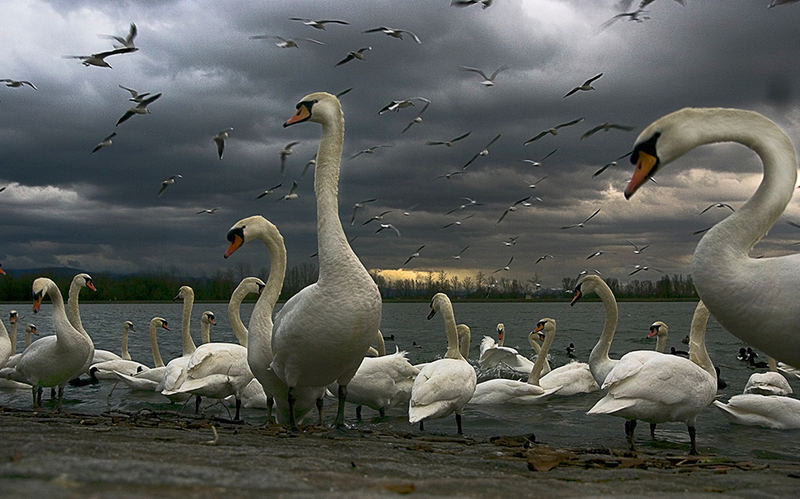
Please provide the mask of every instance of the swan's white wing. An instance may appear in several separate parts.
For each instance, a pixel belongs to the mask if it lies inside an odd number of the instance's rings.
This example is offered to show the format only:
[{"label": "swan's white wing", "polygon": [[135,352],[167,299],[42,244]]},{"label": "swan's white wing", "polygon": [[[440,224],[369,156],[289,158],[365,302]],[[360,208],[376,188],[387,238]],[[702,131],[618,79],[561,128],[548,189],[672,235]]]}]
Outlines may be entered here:
[{"label": "swan's white wing", "polygon": [[413,384],[409,406],[409,421],[413,423],[429,417],[440,417],[461,409],[471,398],[474,393],[476,382],[476,375],[474,370],[466,361],[451,359],[441,359],[431,363],[420,372]]},{"label": "swan's white wing", "polygon": [[548,374],[540,378],[539,385],[546,389],[553,389],[561,386],[558,396],[567,396],[582,393],[591,393],[600,389],[593,377],[588,364],[579,362],[572,362],[550,371]]},{"label": "swan's white wing", "polygon": [[750,394],[732,396],[727,404],[717,400],[712,403],[734,422],[740,424],[765,427],[777,429],[795,429],[800,428],[800,400],[782,396],[769,396]]},{"label": "swan's white wing", "polygon": [[480,346],[479,355],[479,359],[483,359],[485,352],[489,349],[497,347],[495,339],[488,336],[484,336],[481,341]]},{"label": "swan's white wing", "polygon": [[750,376],[743,392],[745,394],[772,395],[785,396],[794,393],[787,380],[780,374],[776,372],[766,372],[764,373],[755,373]]},{"label": "swan's white wing", "polygon": [[149,369],[148,366],[135,361],[125,360],[120,359],[96,363],[90,366],[90,370],[96,370],[95,376],[100,379],[118,379],[114,371],[133,376],[138,373]]}]

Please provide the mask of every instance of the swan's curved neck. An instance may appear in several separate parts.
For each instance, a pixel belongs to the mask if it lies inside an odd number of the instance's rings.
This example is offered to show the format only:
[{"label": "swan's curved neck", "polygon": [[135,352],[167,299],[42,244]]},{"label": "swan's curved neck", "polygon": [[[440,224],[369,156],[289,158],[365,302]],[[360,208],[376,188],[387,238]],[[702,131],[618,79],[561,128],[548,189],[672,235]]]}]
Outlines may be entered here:
[{"label": "swan's curved neck", "polygon": [[240,307],[242,302],[248,293],[246,289],[237,287],[232,295],[228,305],[228,314],[233,332],[241,346],[247,347],[248,341],[248,331],[241,319],[240,312]]},{"label": "swan's curved neck", "polygon": [[706,348],[705,339],[707,324],[710,314],[704,303],[699,301],[694,313],[691,324],[689,350],[689,359],[711,375],[716,379],[716,372]]},{"label": "swan's curved neck", "polygon": [[447,341],[447,350],[443,358],[462,360],[466,360],[462,355],[459,348],[459,344],[457,328],[453,309],[451,303],[446,302],[439,308],[444,322]]},{"label": "swan's curved neck", "polygon": [[211,324],[205,321],[201,321],[201,340],[202,344],[210,343],[210,332]]},{"label": "swan's curved neck", "polygon": [[[542,348],[535,339],[535,333],[530,333],[528,337],[529,344],[536,354],[538,356],[542,356]],[[546,370],[548,373],[551,369],[549,363],[547,359],[547,353],[545,352],[544,356],[543,366],[540,374]]]},{"label": "swan's curved neck", "polygon": [[151,349],[154,363],[154,367],[164,367],[165,365],[161,356],[160,351],[157,340],[157,327],[155,323],[151,322],[149,330],[150,336]]},{"label": "swan's curved neck", "polygon": [[[0,323],[0,338],[5,337],[11,347],[9,350],[12,356],[15,352],[16,354],[15,347],[11,345],[11,339],[7,330],[3,322],[1,320]],[[6,359],[2,359],[3,363]]]},{"label": "swan's curved neck", "polygon": [[123,327],[122,335],[121,358],[124,360],[132,360],[128,350],[128,338],[129,328],[127,324],[124,324]]},{"label": "swan's curved neck", "polygon": [[187,294],[183,299],[182,328],[182,352],[183,356],[192,354],[196,350],[196,346],[191,336],[190,326],[192,307],[193,309],[194,298],[193,294]]},{"label": "swan's curved neck", "polygon": [[668,335],[666,334],[658,334],[657,336],[657,340],[655,350],[656,352],[663,353],[666,349],[668,339]]},{"label": "swan's curved neck", "polygon": [[538,385],[541,374],[545,364],[547,355],[555,337],[555,329],[551,326],[547,326],[545,339],[538,354],[538,355],[527,381],[529,384]]},{"label": "swan's curved neck", "polygon": [[264,243],[268,250],[270,263],[269,274],[263,290],[252,310],[249,326],[248,352],[256,341],[259,345],[259,349],[271,359],[271,342],[273,325],[272,314],[281,292],[285,276],[287,260],[285,247],[282,235],[274,228],[262,228],[256,232],[256,236]]},{"label": "swan's curved neck", "polygon": [[590,366],[594,364],[610,361],[609,354],[610,348],[618,323],[618,306],[612,291],[604,282],[592,288],[601,300],[605,309],[605,317],[603,330],[597,342],[590,353],[589,360]]},{"label": "swan's curved neck", "polygon": [[[763,179],[754,195],[741,207],[707,232],[698,245],[695,255],[705,249],[719,253],[719,248],[724,247],[740,258],[747,257],[751,249],[767,232],[783,213],[794,192],[797,179],[797,159],[793,144],[786,134],[770,120],[756,113],[745,111],[731,111],[709,116],[698,134],[698,144],[721,142],[737,142],[753,150],[761,159],[764,172]],[[715,267],[714,272],[721,276],[725,274]]]},{"label": "swan's curved neck", "polygon": [[8,331],[11,346],[11,351],[10,349],[12,355],[16,353],[18,328],[19,318],[12,325],[11,323],[10,331]]},{"label": "swan's curved neck", "polygon": [[79,284],[77,280],[73,279],[70,284],[68,295],[68,305],[67,316],[69,321],[75,329],[84,334],[87,334],[82,324],[79,308],[79,295],[82,286]]},{"label": "swan's curved neck", "polygon": [[52,315],[55,327],[55,331],[58,341],[72,341],[74,337],[80,338],[83,337],[88,338],[87,334],[79,330],[72,325],[67,316],[62,295],[55,283],[51,281],[46,288],[46,292],[50,299],[54,307]]},{"label": "swan's curved neck", "polygon": [[772,372],[777,372],[777,363],[776,359],[770,356],[767,357],[769,371]]},{"label": "swan's curved neck", "polygon": [[32,342],[32,338],[33,334],[31,330],[30,329],[26,329],[25,342],[25,347],[27,348]]},{"label": "swan's curved neck", "polygon": [[464,359],[469,359],[469,354],[471,339],[471,331],[469,327],[465,324],[457,324],[457,329],[459,340],[459,350],[461,354]]},{"label": "swan's curved neck", "polygon": [[386,348],[384,339],[382,333],[380,329],[378,329],[376,335],[376,351],[378,352],[378,356],[386,356]]},{"label": "swan's curved neck", "polygon": [[340,220],[338,202],[338,187],[344,132],[344,117],[339,113],[334,119],[322,122],[322,134],[318,150],[315,171],[315,191],[317,206],[317,220],[319,275],[318,284],[323,286],[326,276],[336,275],[344,262],[354,263],[359,267],[363,267],[349,245]]}]

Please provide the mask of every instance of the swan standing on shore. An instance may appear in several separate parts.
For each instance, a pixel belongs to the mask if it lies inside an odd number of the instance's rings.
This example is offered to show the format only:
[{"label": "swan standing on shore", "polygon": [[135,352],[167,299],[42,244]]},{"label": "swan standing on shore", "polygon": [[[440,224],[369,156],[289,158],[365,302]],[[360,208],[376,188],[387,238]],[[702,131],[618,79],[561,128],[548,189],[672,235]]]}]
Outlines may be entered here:
[{"label": "swan standing on shore", "polygon": [[291,426],[296,427],[293,411],[294,399],[293,389],[300,386],[323,387],[335,381],[339,384],[336,427],[343,426],[347,385],[357,370],[380,323],[382,302],[377,285],[353,251],[343,230],[338,211],[338,186],[344,129],[344,118],[339,100],[329,93],[317,92],[305,96],[296,106],[298,112],[283,124],[287,126],[307,121],[321,123],[322,131],[315,171],[315,192],[317,204],[317,223],[319,274],[318,281],[308,286],[289,299],[276,316],[272,340],[274,356],[270,368],[287,384]]},{"label": "swan standing on shore", "polygon": [[690,440],[690,454],[697,454],[695,431],[695,420],[698,413],[713,401],[717,390],[716,372],[705,347],[705,333],[709,312],[701,300],[697,306],[693,315],[690,336],[690,359],[651,351],[634,351],[623,356],[609,373],[603,385],[603,389],[608,389],[608,394],[591,408],[586,414],[608,414],[626,418],[625,429],[630,449],[634,450],[634,431],[637,419],[655,423],[678,421],[687,423]]},{"label": "swan standing on shore", "polygon": [[800,254],[763,258],[750,257],[750,250],[769,230],[783,213],[795,190],[798,165],[795,149],[789,137],[774,123],[756,112],[734,109],[708,108],[685,108],[662,117],[646,128],[638,137],[631,156],[636,169],[624,193],[628,199],[660,168],[700,145],[719,142],[737,142],[753,150],[761,159],[764,172],[762,181],[754,195],[742,206],[706,232],[695,249],[691,269],[692,279],[699,296],[720,324],[735,336],[779,360],[800,366],[800,337],[797,333],[797,319],[800,315],[800,301],[795,298],[800,292]]},{"label": "swan standing on shore", "polygon": [[40,387],[51,387],[58,386],[58,395],[57,410],[61,411],[64,385],[80,373],[87,358],[90,358],[93,351],[93,344],[90,338],[73,327],[67,318],[62,296],[55,283],[49,278],[41,277],[34,280],[32,288],[34,298],[33,305],[34,314],[38,312],[45,294],[49,296],[53,304],[53,319],[55,335],[46,337],[32,343],[22,354],[14,368],[7,368],[0,370],[0,376],[32,385],[33,407],[37,408],[40,402],[37,391]]},{"label": "swan standing on shore", "polygon": [[548,318],[543,318],[538,322],[536,328],[529,335],[539,334],[543,342],[539,355],[529,375],[527,382],[501,378],[491,379],[477,384],[474,394],[469,403],[478,405],[521,404],[527,405],[540,403],[546,400],[559,391],[561,387],[545,389],[538,385],[539,378],[546,361],[547,353],[555,337],[555,320]]},{"label": "swan standing on shore", "polygon": [[420,431],[424,430],[423,420],[444,417],[455,412],[458,434],[463,434],[461,420],[462,409],[470,400],[475,392],[477,377],[474,369],[462,355],[459,349],[458,335],[452,305],[449,298],[444,293],[436,293],[430,303],[431,310],[427,319],[432,318],[438,310],[442,313],[447,339],[447,351],[444,358],[430,363],[421,370],[413,383],[408,411],[410,424],[420,422]]}]

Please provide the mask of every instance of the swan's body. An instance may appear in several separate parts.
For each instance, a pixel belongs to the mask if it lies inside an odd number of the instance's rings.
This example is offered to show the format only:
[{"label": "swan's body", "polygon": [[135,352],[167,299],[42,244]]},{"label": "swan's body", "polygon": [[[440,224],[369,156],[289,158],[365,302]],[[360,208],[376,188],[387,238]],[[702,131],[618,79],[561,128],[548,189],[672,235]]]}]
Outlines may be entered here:
[{"label": "swan's body", "polygon": [[[408,403],[414,381],[420,371],[408,362],[405,351],[398,351],[393,354],[374,357],[365,357],[356,373],[348,385],[347,402],[360,406],[364,405],[382,413],[391,406],[402,406]],[[330,385],[329,389],[336,388]]]},{"label": "swan's body", "polygon": [[[276,227],[262,216],[256,215],[241,220],[232,226],[227,237],[231,243],[225,254],[226,259],[242,245],[257,239],[264,243],[270,255],[270,266],[269,275],[265,287],[252,310],[247,341],[247,363],[264,393],[265,405],[268,410],[268,423],[272,418],[272,405],[268,398],[274,399],[277,421],[281,424],[293,424],[290,420],[288,398],[288,386],[269,368],[273,358],[271,343],[273,327],[272,312],[281,292],[286,270],[286,251],[281,234]],[[314,407],[324,394],[325,387],[298,387],[294,392],[295,401],[293,409],[296,422],[300,422],[307,413]],[[244,388],[247,393],[255,392],[256,403],[260,403],[260,395],[256,387]]]},{"label": "swan's body", "polygon": [[547,374],[539,379],[539,386],[547,390],[560,389],[553,395],[560,396],[568,396],[583,393],[591,393],[599,390],[600,386],[596,382],[587,363],[579,362],[571,362],[552,370]]},{"label": "swan's body", "polygon": [[331,94],[319,92],[308,95],[297,105],[297,113],[284,124],[286,126],[308,120],[322,124],[322,135],[318,151],[315,172],[315,190],[317,205],[317,222],[319,277],[317,282],[308,286],[289,299],[276,316],[272,338],[273,358],[270,367],[291,391],[296,387],[324,387],[335,381],[339,384],[339,404],[336,421],[337,426],[344,425],[344,407],[347,385],[357,370],[380,323],[382,302],[377,286],[350,246],[343,230],[338,211],[338,184],[344,129],[344,119],[339,100]]},{"label": "swan's body", "polygon": [[500,322],[497,326],[498,341],[488,336],[484,336],[481,342],[480,347],[479,365],[481,372],[496,370],[501,371],[509,371],[512,376],[527,376],[533,368],[534,362],[523,356],[514,348],[504,346],[504,324]]},{"label": "swan's body", "polygon": [[[547,353],[554,339],[554,334],[548,335],[545,332],[544,341],[534,366],[531,371],[527,382],[500,378],[488,380],[477,384],[472,398],[469,403],[479,405],[520,404],[527,405],[541,403],[559,391],[561,387],[545,389],[537,384],[546,360]],[[551,319],[542,319],[537,325],[536,329],[530,335],[547,330],[555,330],[555,321]],[[531,339],[532,344],[536,341]]]},{"label": "swan's body", "polygon": [[[8,364],[9,358],[13,356],[18,358],[16,351],[16,339],[17,333],[18,315],[16,310],[11,310],[9,319],[11,326],[11,332],[7,331],[4,324],[0,321],[0,368],[7,367],[13,367],[16,363],[16,358],[13,365]],[[0,378],[0,388],[19,389],[29,389],[32,387],[29,384],[11,380],[11,379]]]},{"label": "swan's body", "polygon": [[[456,325],[460,354],[469,362],[469,354],[471,343],[471,331],[468,325],[462,323]],[[414,364],[413,367],[420,371],[431,362],[426,362],[424,363]]]},{"label": "swan's body", "polygon": [[[30,346],[32,342],[32,335],[38,335],[38,329],[34,324],[30,323],[26,325],[25,334],[25,339],[26,337],[25,348]],[[4,365],[0,365],[0,367],[4,367],[11,368],[15,367],[22,353],[13,353],[13,352],[6,361]]]},{"label": "swan's body", "polygon": [[782,362],[777,362],[777,370],[782,373],[789,378],[794,377],[800,380],[800,369]]},{"label": "swan's body", "polygon": [[123,364],[125,371],[112,371],[114,375],[130,387],[131,390],[148,391],[156,391],[159,385],[163,382],[165,367],[157,341],[157,328],[169,329],[168,325],[166,320],[160,317],[155,317],[151,319],[149,326],[149,334],[154,365],[151,369],[146,368],[141,370],[137,370],[132,374],[129,373],[131,365]]},{"label": "swan's body", "polygon": [[[149,369],[146,365],[132,360],[128,350],[128,335],[130,331],[135,330],[134,324],[130,321],[123,322],[121,355],[107,360],[93,363],[89,369],[89,374],[96,379],[118,380],[114,371],[121,372],[130,375],[134,375],[142,371]],[[94,358],[98,359],[98,351],[96,348]]]},{"label": "swan's body", "polygon": [[[90,275],[85,273],[80,273],[75,275],[71,281],[68,292],[68,297],[66,315],[71,325],[77,330],[88,337],[88,334],[82,324],[79,308],[79,298],[80,290],[85,287],[93,291],[97,291]],[[120,357],[112,353],[105,350],[100,350],[93,347],[91,355],[87,358],[81,373],[88,373],[89,368],[93,363],[102,362],[108,360],[119,359]]]},{"label": "swan's body", "polygon": [[228,308],[229,317],[236,336],[241,344],[225,343],[206,343],[197,348],[191,356],[187,365],[185,378],[180,385],[170,391],[165,390],[161,393],[168,396],[177,393],[189,393],[222,400],[232,394],[237,401],[235,419],[239,420],[239,409],[241,405],[241,396],[244,389],[254,378],[247,362],[247,331],[240,318],[240,306],[245,297],[251,293],[259,294],[265,285],[259,278],[249,277],[242,280],[232,294]]},{"label": "swan's body", "polygon": [[769,396],[771,395],[782,396],[793,394],[793,390],[785,378],[777,372],[770,371],[763,373],[755,373],[750,376],[743,391],[744,394],[755,394]]},{"label": "swan's body", "polygon": [[7,368],[0,371],[1,376],[32,385],[34,407],[38,407],[37,391],[39,387],[59,387],[58,406],[60,410],[63,397],[63,388],[66,382],[80,374],[86,359],[90,357],[94,346],[89,336],[77,330],[70,324],[65,311],[63,299],[55,283],[49,278],[40,277],[34,280],[32,288],[34,296],[33,312],[38,312],[44,295],[48,295],[53,303],[53,318],[55,335],[42,338],[25,349],[14,368]]},{"label": "swan's body", "polygon": [[800,429],[800,400],[784,396],[771,396],[755,394],[744,394],[731,397],[727,404],[716,400],[712,404],[720,409],[733,423],[752,426],[761,426],[774,429]]},{"label": "swan's body", "polygon": [[800,366],[800,336],[796,332],[796,321],[800,314],[800,301],[794,298],[800,293],[800,254],[766,258],[752,258],[749,254],[753,247],[769,230],[783,213],[795,190],[798,164],[795,149],[789,137],[775,124],[758,113],[735,109],[697,109],[687,108],[662,117],[644,130],[637,139],[631,158],[638,166],[624,193],[628,199],[657,169],[702,144],[731,141],[740,143],[758,154],[763,164],[764,176],[755,194],[740,208],[706,232],[695,249],[691,270],[694,285],[700,297],[720,324],[737,337],[777,359]]},{"label": "swan's body", "polygon": [[[174,402],[181,402],[186,400],[190,397],[189,393],[179,392],[178,389],[184,382],[187,378],[189,367],[196,349],[190,354],[186,354],[171,360],[167,363],[163,379],[163,383],[155,389]],[[215,324],[215,318],[213,313],[209,311],[204,311],[201,316],[201,337],[205,340],[210,338],[210,326]],[[198,409],[199,407],[199,398],[198,400]]]},{"label": "swan's body", "polygon": [[640,419],[652,423],[660,423],[670,421],[679,421],[687,424],[691,441],[691,453],[697,454],[694,427],[696,415],[712,402],[717,390],[716,374],[705,346],[705,331],[709,313],[701,300],[694,313],[690,335],[690,359],[651,351],[634,351],[623,356],[606,377],[603,388],[608,390],[608,394],[591,408],[587,414],[609,414],[625,418],[629,444],[633,450],[633,432],[636,420]]},{"label": "swan's body", "polygon": [[444,358],[430,363],[421,370],[413,383],[408,411],[410,424],[419,422],[422,431],[423,420],[444,417],[455,413],[458,433],[462,435],[461,418],[462,409],[471,399],[475,391],[477,378],[473,368],[462,355],[459,349],[458,335],[452,305],[448,297],[442,293],[437,293],[432,299],[428,320],[439,310],[444,320],[448,347]]},{"label": "swan's body", "polygon": [[11,339],[7,330],[5,326],[1,320],[0,323],[0,367],[4,366],[8,359],[15,349],[12,349],[12,344]]},{"label": "swan's body", "polygon": [[609,358],[610,347],[618,324],[618,307],[613,293],[603,279],[596,275],[587,274],[578,281],[571,304],[572,307],[583,295],[593,291],[600,297],[605,309],[605,317],[603,330],[589,357],[589,368],[594,379],[598,386],[602,386],[608,374],[620,360]]}]

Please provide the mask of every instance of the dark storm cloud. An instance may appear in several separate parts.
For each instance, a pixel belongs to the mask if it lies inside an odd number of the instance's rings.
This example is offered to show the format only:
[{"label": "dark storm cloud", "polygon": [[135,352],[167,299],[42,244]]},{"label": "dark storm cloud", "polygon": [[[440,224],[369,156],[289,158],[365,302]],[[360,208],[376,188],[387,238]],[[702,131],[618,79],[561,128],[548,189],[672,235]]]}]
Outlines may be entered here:
[{"label": "dark storm cloud", "polygon": [[[703,148],[663,171],[630,202],[621,197],[632,168],[625,158],[595,178],[594,171],[630,150],[637,133],[657,117],[683,106],[730,106],[761,110],[796,136],[799,128],[794,35],[800,9],[790,6],[766,10],[766,2],[655,2],[645,23],[618,21],[603,31],[599,26],[616,13],[613,1],[503,1],[486,8],[453,9],[443,1],[395,2],[233,2],[24,3],[7,9],[17,24],[0,34],[4,77],[33,80],[40,90],[0,88],[0,182],[10,187],[0,195],[5,235],[0,250],[4,268],[72,264],[96,271],[141,271],[170,268],[185,274],[209,274],[241,264],[256,270],[265,266],[263,248],[248,248],[232,263],[221,260],[226,230],[239,218],[260,212],[277,224],[285,237],[291,265],[315,261],[315,219],[312,169],[301,177],[306,162],[314,156],[319,138],[318,125],[281,126],[303,94],[354,88],[341,98],[347,126],[340,184],[340,213],[348,236],[358,236],[352,246],[369,268],[398,268],[422,243],[427,246],[408,268],[496,270],[515,256],[509,276],[526,280],[535,274],[549,287],[585,268],[598,268],[605,275],[626,278],[635,263],[684,274],[699,236],[690,233],[719,221],[724,212],[697,213],[713,201],[740,205],[754,190],[761,172],[757,157],[737,145]],[[131,20],[138,25],[137,53],[109,57],[113,69],[86,67],[61,55],[83,55],[112,48],[98,33],[125,33]],[[148,115],[137,115],[115,128],[115,123],[132,104],[120,84],[145,92],[163,92]],[[421,109],[421,105],[379,115],[377,111],[392,100],[419,96],[432,100],[421,122],[400,133]],[[781,221],[758,248],[767,253],[787,251],[796,234]],[[382,25],[411,30],[423,44],[362,31]],[[351,25],[331,25],[323,32],[287,19],[293,17],[346,19]],[[436,177],[459,169],[499,132],[503,136],[462,174],[449,179]],[[585,121],[524,146],[523,142],[545,129],[580,116]],[[362,221],[387,209],[386,220],[399,227],[401,238]],[[489,73],[506,64],[493,87],[483,87],[477,74],[458,69],[470,65]],[[636,127],[631,133],[612,129],[581,140],[583,132],[606,121]],[[256,34],[298,39],[300,48],[278,48],[272,39],[249,39]],[[233,126],[221,161],[211,137]],[[593,91],[562,95],[588,78],[602,72]],[[518,208],[496,223],[505,208],[529,194],[543,199]],[[468,130],[472,135],[450,147],[425,145],[425,141],[450,139]],[[368,46],[365,58],[335,66],[349,51]],[[374,197],[351,226],[352,203]],[[281,176],[280,149],[298,140]],[[113,145],[90,155],[92,147],[114,130]],[[560,230],[599,209],[600,213],[582,228]],[[162,180],[179,172],[184,177],[157,196]],[[277,201],[297,180],[299,200]],[[467,196],[482,203],[448,215]],[[358,151],[381,143],[393,146],[352,158]],[[522,159],[537,160],[557,148],[541,167],[528,166]],[[280,190],[256,201],[258,193],[280,182]],[[629,241],[653,246],[636,256]],[[465,245],[471,246],[460,261],[450,259]],[[791,205],[787,217],[800,220],[800,213]],[[441,227],[472,214],[460,226]],[[605,253],[586,262],[586,256],[600,249]],[[546,252],[557,258],[534,264]],[[195,212],[218,207],[214,215]],[[527,185],[547,176],[534,190]],[[516,246],[502,243],[518,235]]]}]

